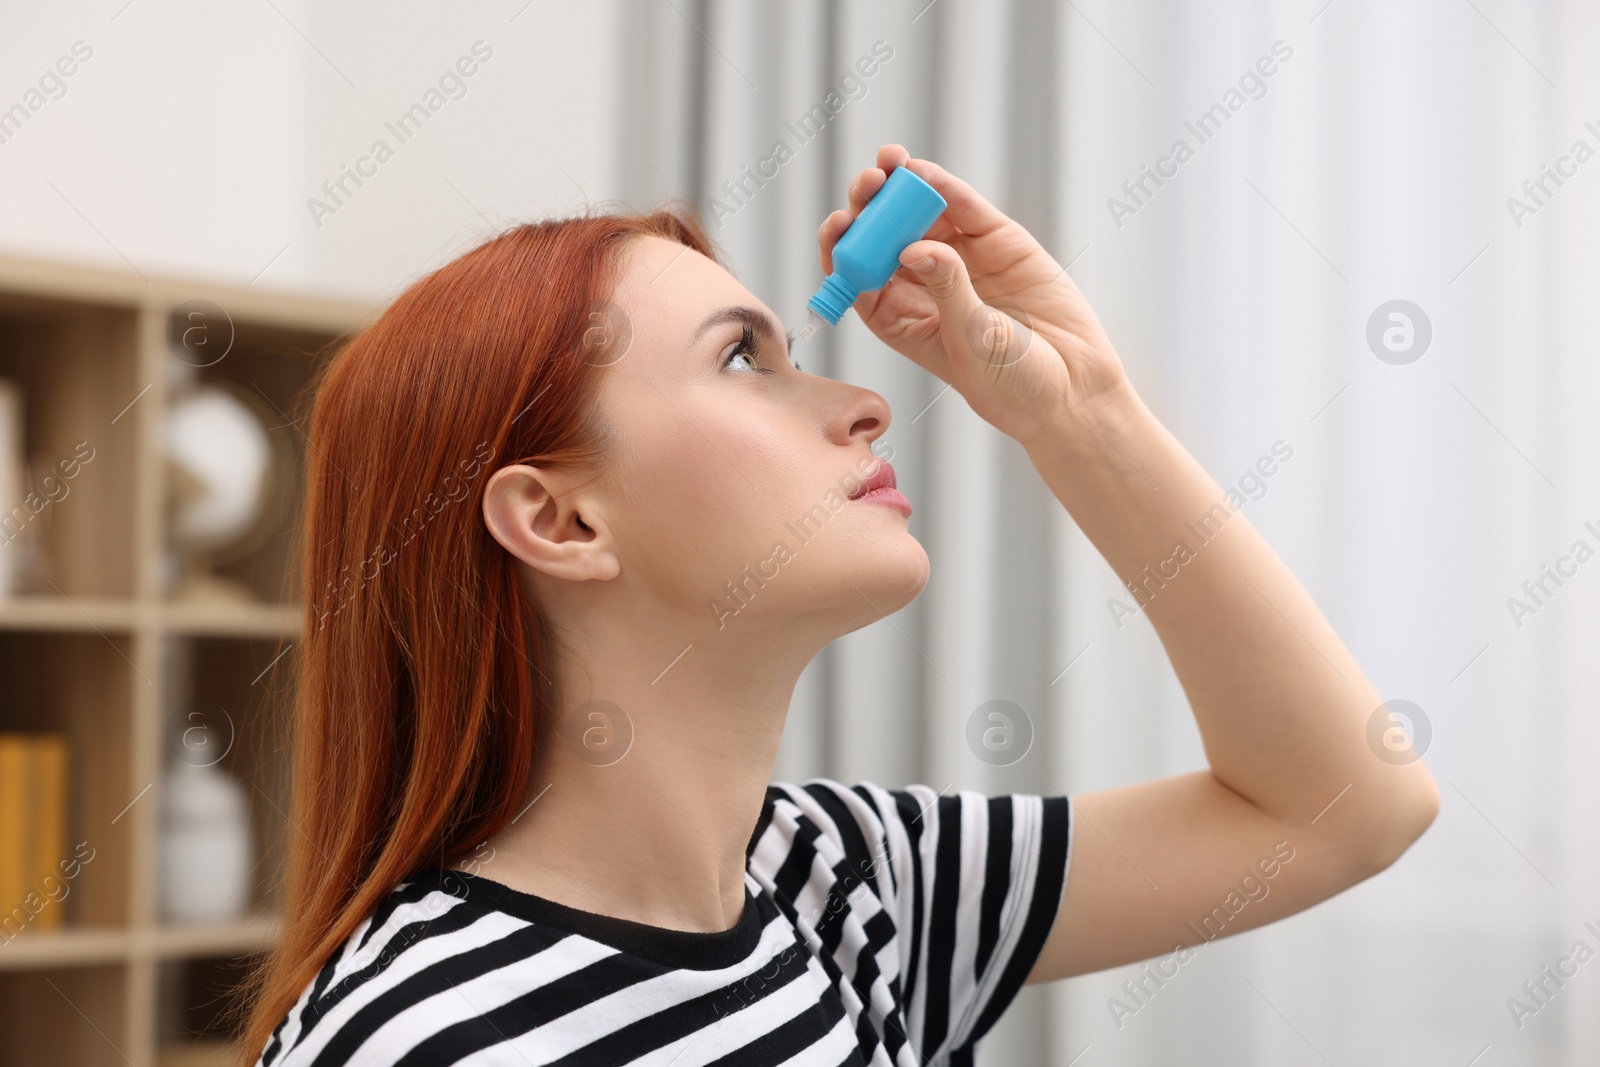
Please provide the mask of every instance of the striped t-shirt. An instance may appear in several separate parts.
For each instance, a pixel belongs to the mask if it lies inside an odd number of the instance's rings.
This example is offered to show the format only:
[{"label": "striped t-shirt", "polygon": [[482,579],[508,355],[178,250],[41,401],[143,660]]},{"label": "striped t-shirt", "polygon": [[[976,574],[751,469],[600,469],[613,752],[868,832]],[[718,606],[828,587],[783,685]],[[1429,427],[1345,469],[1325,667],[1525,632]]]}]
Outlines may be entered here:
[{"label": "striped t-shirt", "polygon": [[403,883],[356,929],[278,1026],[257,1064],[264,1067],[346,1064],[644,1065],[686,1067],[706,1064],[919,1067],[971,1064],[974,1047],[1018,992],[1042,949],[1061,903],[1075,822],[1068,798],[938,791],[919,784],[900,790],[814,778],[801,785],[772,783],[747,849],[745,905],[735,926],[720,932],[677,931],[579,910],[466,872],[448,871]]}]

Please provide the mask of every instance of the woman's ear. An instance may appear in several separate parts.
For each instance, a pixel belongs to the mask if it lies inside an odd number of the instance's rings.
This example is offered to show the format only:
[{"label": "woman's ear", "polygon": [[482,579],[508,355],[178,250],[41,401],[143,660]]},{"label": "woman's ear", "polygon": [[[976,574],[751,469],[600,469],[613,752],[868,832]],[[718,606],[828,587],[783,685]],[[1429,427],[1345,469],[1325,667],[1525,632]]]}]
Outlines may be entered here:
[{"label": "woman's ear", "polygon": [[518,464],[497,469],[486,484],[482,513],[489,532],[504,549],[522,562],[544,574],[573,581],[604,580],[620,575],[620,565],[605,523],[599,521],[592,500],[568,482],[571,477],[551,469]]}]

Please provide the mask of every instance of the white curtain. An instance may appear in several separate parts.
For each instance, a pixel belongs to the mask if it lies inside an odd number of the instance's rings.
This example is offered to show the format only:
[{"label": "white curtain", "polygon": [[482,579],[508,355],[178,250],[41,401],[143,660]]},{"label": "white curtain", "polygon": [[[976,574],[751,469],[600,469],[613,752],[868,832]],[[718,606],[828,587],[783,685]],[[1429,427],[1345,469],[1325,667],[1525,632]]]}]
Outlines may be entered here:
[{"label": "white curtain", "polygon": [[[1580,941],[1600,953],[1600,796],[1595,639],[1600,630],[1600,561],[1576,563],[1575,541],[1599,551],[1600,493],[1594,325],[1600,180],[1600,123],[1600,14],[1589,4],[1474,0],[1413,6],[1320,0],[1290,5],[1018,0],[760,4],[673,0],[621,7],[620,188],[632,204],[685,194],[703,211],[739,277],[793,326],[819,279],[814,231],[879,144],[896,140],[964,177],[1043,240],[1091,299],[1145,399],[1224,486],[1242,485],[1248,514],[1311,590],[1383,696],[1418,706],[1445,807],[1431,831],[1390,871],[1304,914],[1209,945],[1119,1027],[1108,1007],[1136,966],[1027,989],[979,1053],[986,1064],[1591,1064],[1600,1061],[1600,961],[1560,964]],[[1199,736],[1155,633],[1141,617],[1118,626],[1106,604],[1121,587],[1010,442],[850,317],[804,349],[803,366],[881,391],[896,414],[886,437],[934,573],[918,602],[830,647],[803,679],[775,774],[1011,791],[1078,793],[1203,767]],[[966,743],[969,716],[995,698],[1015,702],[1032,722],[1032,749],[1009,767],[981,762]],[[1369,344],[1369,320],[1397,299],[1414,304],[1409,352]],[[1247,475],[1275,447],[1293,452],[1268,478]],[[1572,572],[1530,599],[1546,565]],[[1577,971],[1555,984],[1544,967]]]}]

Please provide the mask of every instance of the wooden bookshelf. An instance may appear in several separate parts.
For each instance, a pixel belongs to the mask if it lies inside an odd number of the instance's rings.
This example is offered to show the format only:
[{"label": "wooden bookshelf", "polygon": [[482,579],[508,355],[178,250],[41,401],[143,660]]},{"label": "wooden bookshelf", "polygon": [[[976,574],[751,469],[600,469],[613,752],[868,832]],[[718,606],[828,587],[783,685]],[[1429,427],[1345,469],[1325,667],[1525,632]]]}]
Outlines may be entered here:
[{"label": "wooden bookshelf", "polygon": [[[72,748],[69,840],[95,849],[61,902],[66,923],[58,930],[25,929],[0,946],[0,1064],[172,1065],[226,1062],[228,1034],[215,1021],[226,990],[275,936],[287,797],[287,712],[300,610],[289,583],[303,482],[302,388],[339,339],[369,321],[375,306],[0,257],[0,376],[20,383],[24,393],[27,455],[68,457],[85,440],[96,452],[63,497],[38,514],[50,585],[0,600],[0,731],[51,731],[68,735]],[[273,429],[296,459],[274,490],[284,504],[259,547],[214,569],[251,592],[248,602],[178,601],[165,591],[162,566],[168,487],[161,432],[170,390],[180,377],[250,389],[281,414]],[[163,768],[169,764],[173,718],[200,704],[215,710],[229,746],[219,765],[247,785],[257,857],[249,916],[238,922],[191,926],[167,924],[159,914],[158,856]],[[178,362],[171,338],[174,311],[197,300],[211,301],[232,321],[232,345],[215,363]]]}]

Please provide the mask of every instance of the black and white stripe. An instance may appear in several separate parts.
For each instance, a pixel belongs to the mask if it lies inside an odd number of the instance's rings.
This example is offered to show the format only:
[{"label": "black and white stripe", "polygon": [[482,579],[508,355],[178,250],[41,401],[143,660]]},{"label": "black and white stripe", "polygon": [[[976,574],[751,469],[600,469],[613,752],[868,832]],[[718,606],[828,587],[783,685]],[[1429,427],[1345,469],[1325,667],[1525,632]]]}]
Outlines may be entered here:
[{"label": "black and white stripe", "polygon": [[971,1064],[974,1046],[1014,998],[1043,946],[1059,907],[1069,861],[1074,820],[1067,797],[941,793],[921,784],[891,791],[867,781],[852,787],[819,777],[802,784],[773,783],[747,849],[746,911],[732,930],[709,934],[674,931],[586,913],[459,871],[398,886],[333,956],[276,1029],[257,1067],[327,1067],[334,1064],[626,1064],[685,1067],[707,1064],[908,1067]]}]

